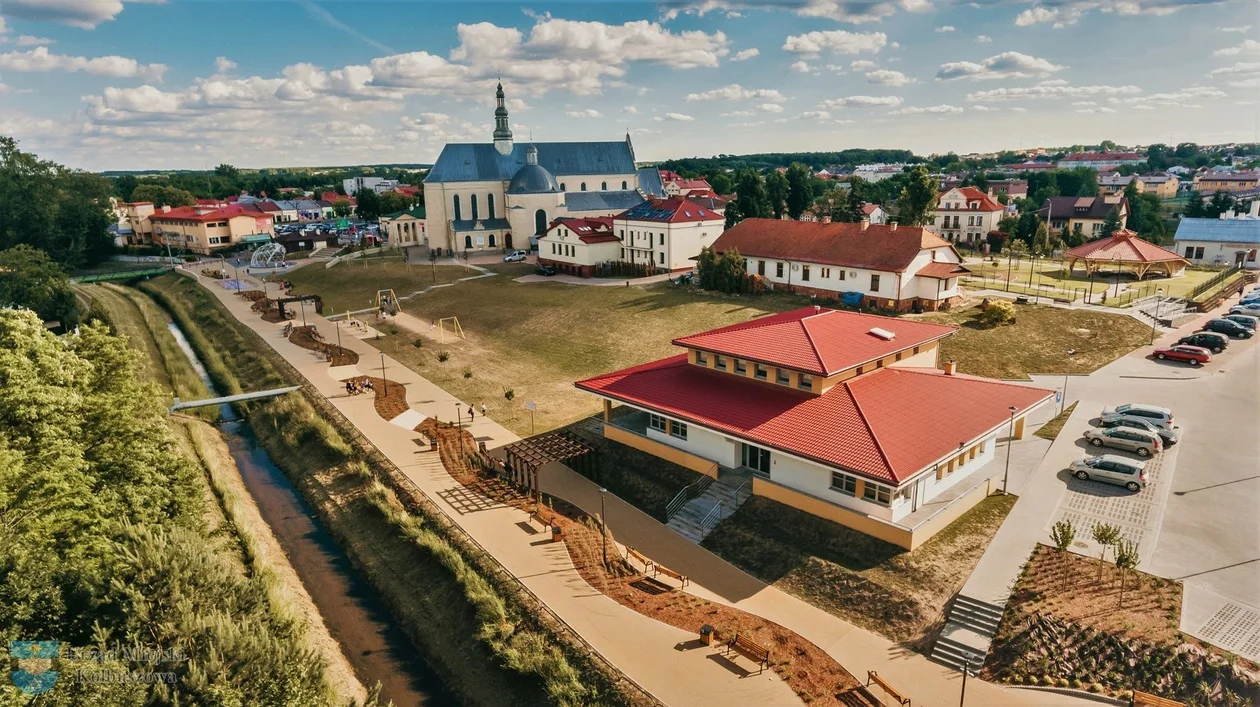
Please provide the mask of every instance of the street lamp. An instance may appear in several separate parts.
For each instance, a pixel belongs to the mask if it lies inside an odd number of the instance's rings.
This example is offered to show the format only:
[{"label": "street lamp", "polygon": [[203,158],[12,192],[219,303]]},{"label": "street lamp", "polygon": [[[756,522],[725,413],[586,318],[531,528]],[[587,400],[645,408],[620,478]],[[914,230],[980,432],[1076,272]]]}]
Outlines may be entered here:
[{"label": "street lamp", "polygon": [[457,423],[459,443],[460,443],[460,451],[462,457],[463,451],[462,424],[462,410],[459,401],[455,401],[456,411],[455,419]]},{"label": "street lamp", "polygon": [[964,707],[966,685],[969,674],[974,675],[971,671],[971,662],[979,658],[980,656],[969,651],[962,651],[964,658],[964,662],[962,668],[963,678],[960,697],[959,707]]},{"label": "street lamp", "polygon": [[1154,345],[1155,341],[1157,324],[1159,316],[1159,312],[1162,301],[1162,288],[1156,288],[1156,304],[1155,313],[1152,319],[1150,345]]},{"label": "street lamp", "polygon": [[383,351],[379,353],[381,357],[382,379],[383,393],[386,398],[388,395],[388,385],[387,380],[385,376],[385,371],[386,369],[384,353]]},{"label": "street lamp", "polygon": [[601,531],[601,535],[603,550],[603,562],[606,569],[608,568],[607,544],[605,510],[605,496],[607,492],[606,488],[601,487],[599,490],[601,509],[600,517]]},{"label": "street lamp", "polygon": [[1065,365],[1065,373],[1063,391],[1063,398],[1061,410],[1062,411],[1066,410],[1067,402],[1068,377],[1070,372],[1070,366],[1072,358],[1076,352],[1074,348],[1067,351],[1067,357]]},{"label": "street lamp", "polygon": [[303,326],[307,326],[307,323],[305,315],[304,306],[304,300],[299,300],[300,307],[302,316]]},{"label": "street lamp", "polygon": [[1010,427],[1008,439],[1006,459],[1002,491],[1004,495],[1007,493],[1011,452],[1011,446],[1014,440],[1014,431],[1015,414],[1017,409],[1014,405],[1008,408],[1010,415]]},{"label": "street lamp", "polygon": [[1119,254],[1113,258],[1115,265],[1115,290],[1116,288],[1115,296],[1117,300],[1120,298],[1120,268],[1121,264]]}]

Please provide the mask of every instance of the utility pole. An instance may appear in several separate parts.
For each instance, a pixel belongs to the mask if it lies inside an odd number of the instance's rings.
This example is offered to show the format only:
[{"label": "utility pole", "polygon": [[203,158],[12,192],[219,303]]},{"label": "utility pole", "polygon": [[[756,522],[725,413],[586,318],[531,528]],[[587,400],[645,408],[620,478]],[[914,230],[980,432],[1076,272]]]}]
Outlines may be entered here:
[{"label": "utility pole", "polygon": [[1014,427],[1015,415],[1017,408],[1011,405],[1008,409],[1010,414],[1010,425],[1008,439],[1006,459],[1002,490],[1004,495],[1008,493],[1007,489],[1008,485],[1011,453],[1011,449],[1014,439]]},{"label": "utility pole", "polygon": [[1063,399],[1061,411],[1065,411],[1067,406],[1067,397],[1068,379],[1072,358],[1076,352],[1075,348],[1067,350],[1067,357],[1066,361],[1063,391]]},{"label": "utility pole", "polygon": [[385,368],[386,370],[384,353],[382,350],[380,353],[381,359],[382,377],[383,393],[387,398],[388,394],[388,385],[387,380],[385,376]]},{"label": "utility pole", "polygon": [[605,496],[607,492],[606,488],[599,488],[601,508],[600,518],[601,528],[601,534],[603,557],[603,563],[606,570],[608,567],[607,542],[605,504]]}]

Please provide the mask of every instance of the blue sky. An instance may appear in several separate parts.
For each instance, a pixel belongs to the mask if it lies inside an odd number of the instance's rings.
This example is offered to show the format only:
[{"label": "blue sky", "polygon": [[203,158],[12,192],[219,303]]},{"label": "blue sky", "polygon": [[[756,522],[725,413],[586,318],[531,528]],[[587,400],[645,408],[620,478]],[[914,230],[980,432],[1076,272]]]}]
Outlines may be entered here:
[{"label": "blue sky", "polygon": [[976,0],[831,0],[528,4],[493,2],[421,3],[404,0],[219,2],[212,0],[0,0],[0,133],[17,136],[25,148],[81,168],[205,168],[226,161],[242,167],[432,161],[446,142],[490,140],[494,81],[503,79],[518,140],[617,139],[630,130],[640,159],[777,150],[831,150],[852,147],[906,147],[923,153],[1063,145],[1111,139],[1122,143],[1255,141],[1260,123],[1260,4],[1254,0]]}]

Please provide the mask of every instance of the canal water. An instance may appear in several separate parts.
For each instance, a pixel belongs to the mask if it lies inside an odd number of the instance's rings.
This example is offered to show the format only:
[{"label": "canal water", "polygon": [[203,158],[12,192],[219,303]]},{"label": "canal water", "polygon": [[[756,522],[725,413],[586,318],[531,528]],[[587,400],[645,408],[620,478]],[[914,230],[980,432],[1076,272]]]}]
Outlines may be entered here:
[{"label": "canal water", "polygon": [[[390,700],[397,706],[456,704],[429,666],[422,659],[370,587],[359,576],[348,559],[288,479],[257,443],[251,431],[228,404],[221,407],[223,423],[219,426],[246,487],[313,600],[332,636],[337,640],[360,681],[368,687],[381,682],[381,701]],[[207,372],[177,325],[168,322],[169,329],[212,395],[218,395]]]}]

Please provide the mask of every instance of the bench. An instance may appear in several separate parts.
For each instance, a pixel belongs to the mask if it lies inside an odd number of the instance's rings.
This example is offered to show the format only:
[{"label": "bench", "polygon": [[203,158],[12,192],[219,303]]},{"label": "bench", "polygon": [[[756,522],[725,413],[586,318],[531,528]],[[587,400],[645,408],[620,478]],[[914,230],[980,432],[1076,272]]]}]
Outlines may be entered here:
[{"label": "bench", "polygon": [[1130,703],[1131,707],[1185,707],[1184,703],[1161,697],[1151,694],[1135,690]]},{"label": "bench", "polygon": [[883,689],[886,694],[904,707],[910,707],[911,702],[910,698],[904,696],[874,671],[868,671],[866,687],[869,687],[873,683]]},{"label": "bench", "polygon": [[760,668],[759,673],[768,667],[768,663],[770,655],[770,651],[740,633],[736,633],[726,644],[728,651],[733,650],[740,653],[757,662]]},{"label": "bench", "polygon": [[544,508],[541,507],[534,510],[530,517],[531,520],[535,520],[545,527],[548,528],[552,526],[554,517],[552,512]]},{"label": "bench", "polygon": [[683,575],[660,565],[661,564],[655,564],[655,577],[663,574],[680,582],[681,586],[685,588],[688,584],[688,579],[686,575]]},{"label": "bench", "polygon": [[627,552],[629,556],[637,560],[644,565],[644,569],[645,573],[652,570],[654,563],[648,558],[636,550],[632,547],[627,546]]}]

